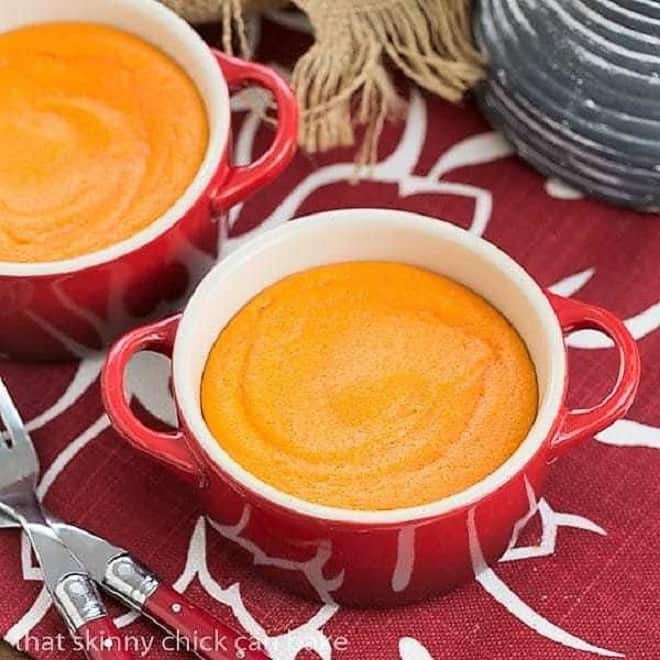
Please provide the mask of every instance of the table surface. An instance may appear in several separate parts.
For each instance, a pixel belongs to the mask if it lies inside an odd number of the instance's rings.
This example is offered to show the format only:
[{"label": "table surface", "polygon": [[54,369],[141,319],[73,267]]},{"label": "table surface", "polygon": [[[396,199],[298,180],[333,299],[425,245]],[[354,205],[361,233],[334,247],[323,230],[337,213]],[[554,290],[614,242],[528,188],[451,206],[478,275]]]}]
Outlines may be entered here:
[{"label": "table surface", "polygon": [[[401,208],[444,219],[492,241],[521,263],[543,287],[609,308],[627,321],[637,339],[645,368],[638,399],[626,418],[553,464],[546,488],[515,544],[495,566],[449,594],[415,606],[389,611],[353,611],[318,605],[285,594],[255,574],[248,537],[240,536],[241,550],[207,522],[188,487],[146,457],[135,453],[109,426],[100,400],[98,359],[63,365],[0,364],[0,372],[31,428],[42,466],[41,491],[53,512],[125,546],[167,580],[187,589],[188,596],[220,617],[247,628],[272,645],[280,640],[296,650],[310,644],[325,660],[458,658],[463,659],[577,659],[620,654],[629,659],[660,658],[660,628],[656,618],[660,595],[660,488],[660,370],[652,367],[660,361],[660,218],[591,201],[533,171],[491,130],[470,101],[457,108],[401,84],[411,103],[405,120],[387,127],[377,165],[370,179],[351,185],[353,151],[341,150],[322,156],[298,155],[284,176],[232,213],[227,253],[261,230],[305,214],[334,207],[377,206]],[[37,571],[18,534],[0,531],[0,583],[3,588],[0,633],[15,642],[29,634],[39,640],[63,631],[62,622],[48,606]],[[612,386],[618,358],[602,336],[583,332],[570,339],[570,405],[580,407],[594,404]],[[164,422],[175,421],[168,386],[168,362],[144,353],[131,369],[131,391],[143,409]],[[262,25],[259,59],[288,66],[309,40],[296,29]],[[236,158],[258,155],[273,137],[270,126],[257,127],[259,110],[235,113]],[[152,636],[153,628],[124,616],[121,623],[126,634]],[[76,654],[41,651],[38,660],[79,660]],[[349,651],[329,654],[332,641],[346,637]],[[156,649],[148,658],[162,660],[172,656]],[[244,108],[257,99],[243,95],[238,105]],[[305,650],[295,660],[316,658]],[[294,655],[281,653],[276,659],[293,660]]]}]

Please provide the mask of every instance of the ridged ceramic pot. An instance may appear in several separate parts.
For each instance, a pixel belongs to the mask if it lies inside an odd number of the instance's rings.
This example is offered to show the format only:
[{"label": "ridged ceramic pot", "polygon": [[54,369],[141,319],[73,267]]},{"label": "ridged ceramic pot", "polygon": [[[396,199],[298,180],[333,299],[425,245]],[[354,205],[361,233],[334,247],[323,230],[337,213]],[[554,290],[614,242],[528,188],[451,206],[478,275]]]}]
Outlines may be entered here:
[{"label": "ridged ceramic pot", "polygon": [[476,38],[489,63],[489,78],[476,89],[482,109],[489,121],[512,141],[521,156],[542,172],[556,177],[587,194],[644,210],[657,210],[660,206],[660,2],[647,0],[479,0],[476,4],[474,18]]}]

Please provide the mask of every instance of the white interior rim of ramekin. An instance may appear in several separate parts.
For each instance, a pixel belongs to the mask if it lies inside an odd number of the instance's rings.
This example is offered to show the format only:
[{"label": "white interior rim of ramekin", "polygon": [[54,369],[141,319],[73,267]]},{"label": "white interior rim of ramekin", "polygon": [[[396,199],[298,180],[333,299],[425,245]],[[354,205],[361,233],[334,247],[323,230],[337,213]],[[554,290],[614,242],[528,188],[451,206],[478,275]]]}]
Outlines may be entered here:
[{"label": "white interior rim of ramekin", "polygon": [[[551,305],[541,289],[522,267],[494,245],[449,223],[407,212],[383,209],[348,209],[324,212],[301,218],[264,233],[241,247],[221,262],[207,275],[189,301],[178,330],[173,357],[173,382],[180,411],[204,452],[223,471],[245,488],[286,509],[322,520],[357,524],[388,525],[432,518],[462,507],[471,506],[503,485],[525,466],[549,436],[562,404],[566,371],[566,359],[562,331]],[[262,257],[278,249],[287,250],[287,245],[295,239],[306,240],[305,233],[317,241],[322,235],[327,243],[343,231],[356,233],[360,227],[367,228],[363,237],[372,236],[379,229],[419,234],[414,240],[432,242],[435,237],[445,244],[446,255],[452,250],[459,254],[467,250],[485,268],[498,272],[504,285],[519,295],[521,305],[533,311],[523,317],[523,325],[541,328],[538,338],[534,338],[537,355],[534,359],[538,372],[543,361],[545,374],[539,382],[541,393],[537,417],[525,440],[507,461],[480,482],[454,495],[423,505],[382,511],[352,510],[316,504],[290,495],[258,479],[227,454],[213,437],[202,416],[199,394],[202,370],[213,342],[226,322],[212,328],[202,317],[215,305],[222,307],[220,291],[229,287],[222,284],[243,271],[248,274],[260,269],[268,270],[267,258]],[[385,260],[407,262],[406,254],[399,254],[399,246],[383,244],[370,250],[381,250]],[[327,263],[349,260],[338,251]],[[442,262],[439,258],[437,272],[443,273]],[[270,275],[273,282],[283,277]],[[290,272],[297,272],[305,268],[294,268]],[[520,323],[515,323],[523,337]],[[273,263],[274,270],[282,267]]]},{"label": "white interior rim of ramekin", "polygon": [[159,48],[179,63],[195,82],[206,104],[209,123],[209,141],[204,159],[197,174],[184,193],[166,213],[129,238],[101,250],[64,260],[32,263],[0,262],[0,276],[49,276],[73,272],[113,261],[142,247],[157,238],[179,221],[204,193],[218,169],[229,136],[230,120],[229,95],[225,79],[211,50],[189,24],[156,0],[38,0],[3,0],[0,4],[0,33],[39,23],[61,21],[85,22],[110,25],[134,34]]}]

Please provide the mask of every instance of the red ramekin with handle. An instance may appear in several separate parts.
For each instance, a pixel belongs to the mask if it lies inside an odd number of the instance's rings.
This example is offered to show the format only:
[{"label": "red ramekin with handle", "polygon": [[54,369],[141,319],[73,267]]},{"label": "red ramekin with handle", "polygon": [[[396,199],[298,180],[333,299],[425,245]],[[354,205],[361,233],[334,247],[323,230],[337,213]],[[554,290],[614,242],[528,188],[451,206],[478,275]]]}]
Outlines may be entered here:
[{"label": "red ramekin with handle", "polygon": [[[295,98],[287,83],[269,68],[227,56],[209,48],[187,23],[155,0],[1,0],[0,5],[0,33],[32,24],[57,21],[77,21],[107,24],[136,35],[160,48],[186,70],[202,94],[208,113],[210,133],[208,148],[198,173],[180,199],[161,217],[128,239],[104,249],[75,258],[53,262],[25,263],[0,262],[0,356],[22,359],[55,359],[78,357],[102,348],[128,328],[175,311],[215,262],[223,234],[225,211],[271,181],[286,167],[295,152],[298,116]],[[231,117],[229,88],[255,83],[271,92],[277,105],[277,128],[269,150],[249,166],[234,166],[231,162]]]},{"label": "red ramekin with handle", "polygon": [[[219,533],[252,553],[256,565],[289,588],[320,600],[362,606],[389,606],[417,600],[465,581],[501,556],[514,536],[515,524],[535,509],[549,467],[558,457],[624,415],[634,399],[641,374],[637,345],[621,321],[604,309],[544,292],[516,262],[490,243],[448,223],[399,210],[353,209],[325,212],[291,222],[252,240],[215,267],[196,290],[183,314],[134,330],[119,340],[111,349],[102,377],[103,399],[114,426],[133,445],[169,467],[192,485]],[[205,423],[200,409],[200,384],[207,356],[219,333],[241,307],[263,289],[286,276],[318,265],[355,260],[401,261],[445,274],[483,296],[505,315],[524,339],[536,369],[539,392],[538,415],[526,438],[508,460],[480,482],[452,496],[420,506],[386,511],[360,511],[335,508],[303,501],[262,482],[231,458],[216,442]],[[563,334],[586,327],[608,334],[618,351],[620,364],[615,386],[600,404],[586,410],[571,410],[566,406],[567,360]],[[126,367],[132,355],[141,350],[153,350],[172,357],[173,390],[181,427],[170,433],[150,430],[134,416],[125,397]]]}]

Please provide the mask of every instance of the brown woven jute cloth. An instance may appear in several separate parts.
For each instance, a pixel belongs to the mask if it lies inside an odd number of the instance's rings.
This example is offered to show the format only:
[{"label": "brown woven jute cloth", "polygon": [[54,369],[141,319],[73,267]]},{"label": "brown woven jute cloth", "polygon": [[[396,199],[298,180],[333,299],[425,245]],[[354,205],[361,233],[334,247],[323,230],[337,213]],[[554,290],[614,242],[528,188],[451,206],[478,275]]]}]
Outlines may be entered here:
[{"label": "brown woven jute cloth", "polygon": [[[314,31],[315,43],[298,61],[293,72],[292,80],[301,109],[300,145],[309,152],[323,151],[332,147],[354,145],[356,124],[365,126],[365,138],[358,155],[358,163],[374,162],[379,137],[386,119],[402,115],[404,104],[395,89],[386,66],[388,61],[421,86],[454,103],[484,74],[483,63],[472,39],[471,16],[472,0],[294,0],[293,4],[308,16]],[[245,13],[277,8],[287,3],[277,0],[160,0],[192,22],[220,20],[224,26],[222,47],[230,53],[236,36],[242,56],[250,56],[243,19]]]},{"label": "brown woven jute cloth", "polygon": [[23,660],[27,657],[14,650],[5,643],[0,641],[0,660]]}]

